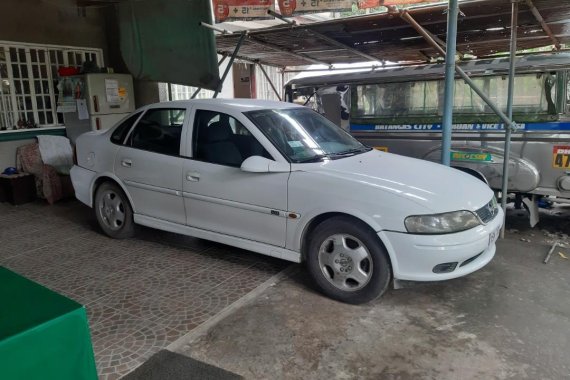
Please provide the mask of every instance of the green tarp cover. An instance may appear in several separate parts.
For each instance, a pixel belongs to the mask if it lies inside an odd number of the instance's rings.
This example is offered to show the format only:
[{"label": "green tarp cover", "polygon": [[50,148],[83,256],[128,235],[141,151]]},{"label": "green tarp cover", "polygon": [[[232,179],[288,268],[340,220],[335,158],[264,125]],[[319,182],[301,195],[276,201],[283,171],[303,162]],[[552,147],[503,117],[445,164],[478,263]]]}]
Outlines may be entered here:
[{"label": "green tarp cover", "polygon": [[15,273],[0,266],[0,379],[5,380],[21,379],[34,380],[97,379],[96,369],[85,308],[81,305]]},{"label": "green tarp cover", "polygon": [[193,86],[214,90],[219,82],[219,77],[215,41],[213,31],[199,25],[200,21],[213,25],[210,1],[206,0],[197,1],[187,0],[127,0],[117,5],[119,23],[121,52],[128,69],[135,78]]}]

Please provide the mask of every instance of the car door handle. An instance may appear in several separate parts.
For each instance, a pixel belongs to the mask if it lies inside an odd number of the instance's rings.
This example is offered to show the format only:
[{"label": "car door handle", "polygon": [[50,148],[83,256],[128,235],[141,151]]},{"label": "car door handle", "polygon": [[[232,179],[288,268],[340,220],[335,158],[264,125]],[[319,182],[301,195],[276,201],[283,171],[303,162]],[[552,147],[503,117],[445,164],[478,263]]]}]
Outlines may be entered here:
[{"label": "car door handle", "polygon": [[121,164],[124,167],[132,167],[132,161],[129,159],[122,159]]},{"label": "car door handle", "polygon": [[186,180],[193,182],[198,182],[200,179],[200,174],[197,172],[188,172],[186,175]]}]

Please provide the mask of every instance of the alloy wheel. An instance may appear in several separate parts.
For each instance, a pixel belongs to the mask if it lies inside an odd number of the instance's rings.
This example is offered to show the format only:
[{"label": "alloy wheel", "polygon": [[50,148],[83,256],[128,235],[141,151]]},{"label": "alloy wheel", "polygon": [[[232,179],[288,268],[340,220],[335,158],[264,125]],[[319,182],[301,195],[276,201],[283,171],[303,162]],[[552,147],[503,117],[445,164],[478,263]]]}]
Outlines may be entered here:
[{"label": "alloy wheel", "polygon": [[121,198],[114,190],[105,190],[99,203],[99,214],[104,224],[110,229],[115,231],[121,229],[125,221],[125,209]]},{"label": "alloy wheel", "polygon": [[324,276],[332,285],[341,290],[346,291],[356,291],[366,286],[372,277],[372,258],[370,253],[366,246],[358,239],[348,234],[335,234],[325,239],[320,246],[318,254],[318,258],[319,266]]}]

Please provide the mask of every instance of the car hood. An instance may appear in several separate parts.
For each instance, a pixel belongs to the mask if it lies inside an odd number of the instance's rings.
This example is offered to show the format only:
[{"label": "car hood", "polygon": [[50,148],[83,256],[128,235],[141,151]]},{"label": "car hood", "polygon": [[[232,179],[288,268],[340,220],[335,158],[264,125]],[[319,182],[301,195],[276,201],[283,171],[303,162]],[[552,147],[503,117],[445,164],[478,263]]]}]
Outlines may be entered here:
[{"label": "car hood", "polygon": [[[331,160],[311,165],[303,170],[326,175],[334,176],[352,182],[359,186],[370,186],[384,192],[388,192],[407,199],[426,208],[435,213],[463,210],[474,211],[482,207],[492,199],[494,193],[485,183],[471,175],[443,165],[413,158],[372,150],[372,151],[354,156]],[[356,195],[359,190],[355,189]]]}]

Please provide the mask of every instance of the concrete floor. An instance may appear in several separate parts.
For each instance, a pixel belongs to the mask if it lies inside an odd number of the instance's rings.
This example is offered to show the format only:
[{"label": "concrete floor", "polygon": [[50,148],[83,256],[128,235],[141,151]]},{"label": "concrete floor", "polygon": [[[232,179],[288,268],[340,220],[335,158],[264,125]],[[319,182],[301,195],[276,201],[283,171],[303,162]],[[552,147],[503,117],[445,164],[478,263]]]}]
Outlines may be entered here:
[{"label": "concrete floor", "polygon": [[499,241],[497,256],[487,267],[467,277],[446,282],[418,285],[403,289],[388,291],[382,299],[363,306],[346,305],[328,299],[315,292],[304,269],[299,266],[284,280],[201,335],[185,337],[170,348],[175,351],[223,368],[251,379],[531,379],[570,379],[570,260],[564,259],[558,252],[570,257],[570,249],[557,249],[550,262],[546,265],[541,262],[553,241],[559,239],[567,242],[570,229],[570,207],[541,211],[542,223],[531,231],[523,211],[509,210],[507,239]]},{"label": "concrete floor", "polygon": [[541,211],[542,224],[530,230],[524,210],[509,210],[507,240],[500,241],[496,259],[482,270],[468,277],[443,283],[418,285],[389,292],[381,299],[365,306],[351,306],[329,300],[315,291],[303,267],[294,265],[282,281],[267,289],[262,286],[289,263],[224,246],[155,230],[142,229],[137,238],[121,241],[106,238],[95,227],[89,209],[73,200],[51,206],[38,202],[17,207],[0,204],[0,264],[81,302],[87,306],[99,373],[102,379],[115,379],[131,371],[158,350],[165,347],[252,379],[418,379],[569,379],[570,375],[568,360],[570,341],[570,260],[564,259],[558,251],[570,257],[570,248],[557,249],[548,265],[541,262],[553,241],[560,240],[569,245],[570,207]]}]

